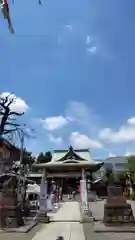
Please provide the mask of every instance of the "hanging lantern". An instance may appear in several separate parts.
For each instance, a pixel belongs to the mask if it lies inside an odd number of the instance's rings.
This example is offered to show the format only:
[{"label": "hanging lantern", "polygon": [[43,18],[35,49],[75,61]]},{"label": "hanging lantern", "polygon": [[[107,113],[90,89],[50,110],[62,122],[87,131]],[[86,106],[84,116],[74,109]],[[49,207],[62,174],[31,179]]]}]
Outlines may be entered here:
[{"label": "hanging lantern", "polygon": [[6,19],[8,23],[8,27],[10,32],[11,32],[13,35],[14,31],[11,20],[10,15],[8,3],[8,0],[0,0],[0,8],[4,17],[4,19]]}]

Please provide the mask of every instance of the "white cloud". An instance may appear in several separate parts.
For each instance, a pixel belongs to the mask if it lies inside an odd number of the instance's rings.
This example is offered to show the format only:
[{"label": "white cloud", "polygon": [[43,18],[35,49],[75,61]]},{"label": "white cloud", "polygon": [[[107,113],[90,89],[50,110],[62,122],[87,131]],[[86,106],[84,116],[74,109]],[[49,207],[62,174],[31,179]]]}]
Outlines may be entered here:
[{"label": "white cloud", "polygon": [[125,155],[123,155],[128,157],[129,156],[135,156],[135,152],[126,151]]},{"label": "white cloud", "polygon": [[109,152],[108,157],[116,157],[116,155],[115,155],[111,152]]},{"label": "white cloud", "polygon": [[122,126],[116,131],[113,130],[109,128],[105,128],[101,130],[100,129],[99,136],[100,138],[108,141],[113,143],[117,143],[128,142],[135,141],[135,118],[133,117],[128,119],[126,124]]},{"label": "white cloud", "polygon": [[8,96],[9,96],[10,99],[15,99],[15,100],[11,105],[11,110],[19,113],[24,112],[26,112],[28,109],[29,108],[25,101],[19,97],[15,96],[17,95],[11,94],[11,96],[9,92],[4,92],[0,94],[0,96],[4,98]]},{"label": "white cloud", "polygon": [[41,119],[44,128],[47,130],[52,131],[59,129],[63,127],[68,124],[68,120],[62,116],[56,116],[52,117],[49,117],[42,120]]},{"label": "white cloud", "polygon": [[[57,130],[70,124],[70,128],[72,133],[70,137],[70,141],[72,142],[75,147],[99,148],[103,148],[102,144],[95,139],[95,136],[97,136],[99,131],[97,123],[96,114],[93,113],[84,103],[75,101],[70,101],[65,111],[65,114],[60,116],[49,117],[44,119],[40,121],[45,129],[51,132],[55,130]],[[50,135],[49,138],[51,142],[61,142],[61,138],[59,138],[55,139],[54,136]],[[83,134],[78,133],[81,132],[87,132],[87,136]],[[78,128],[78,132],[74,132],[74,128]],[[91,136],[91,138],[88,137]]]},{"label": "white cloud", "polygon": [[99,149],[103,148],[102,144],[99,142],[95,140],[90,139],[89,137],[83,134],[81,134],[78,132],[73,132],[70,137],[70,142],[73,147],[77,149],[88,148]]},{"label": "white cloud", "polygon": [[[94,136],[95,134],[95,128],[97,131],[97,117],[84,103],[75,101],[70,101],[65,111],[65,114],[64,114],[60,116],[56,116],[48,117],[44,119],[40,119],[40,123],[42,123],[44,128],[47,130],[52,131],[58,129],[60,129],[70,123],[74,122],[78,124],[78,126],[83,127],[83,129],[87,130],[91,134],[93,135],[92,132],[94,131]],[[98,134],[98,131],[97,132]]]},{"label": "white cloud", "polygon": [[63,141],[61,137],[55,137],[51,134],[48,135],[48,140],[53,143],[53,144],[58,145],[62,144]]},{"label": "white cloud", "polygon": [[131,117],[133,118],[129,118],[127,121],[127,123],[131,125],[135,125],[135,117]]},{"label": "white cloud", "polygon": [[96,54],[97,52],[97,47],[95,46],[91,46],[93,47],[87,48],[87,52],[91,54]]},{"label": "white cloud", "polygon": [[84,103],[75,101],[70,101],[67,107],[66,112],[66,118],[70,120],[71,121],[76,121],[80,123],[88,121],[89,117],[90,117],[89,114],[89,110],[88,108]]},{"label": "white cloud", "polygon": [[89,108],[83,102],[75,101],[70,101],[67,107],[66,112],[66,118],[70,121],[76,122],[79,126],[79,127],[83,128],[83,131],[87,131],[87,134],[91,136],[93,136],[98,135],[99,129],[98,125],[99,123],[99,116]]},{"label": "white cloud", "polygon": [[88,45],[92,42],[92,38],[88,35],[87,34],[86,41],[86,45]]},{"label": "white cloud", "polygon": [[93,38],[88,35],[87,34],[86,41],[86,45],[87,47],[86,52],[92,55],[97,54],[97,44],[94,40],[93,42]]},{"label": "white cloud", "polygon": [[73,26],[69,24],[65,25],[63,27],[70,31],[73,31]]}]

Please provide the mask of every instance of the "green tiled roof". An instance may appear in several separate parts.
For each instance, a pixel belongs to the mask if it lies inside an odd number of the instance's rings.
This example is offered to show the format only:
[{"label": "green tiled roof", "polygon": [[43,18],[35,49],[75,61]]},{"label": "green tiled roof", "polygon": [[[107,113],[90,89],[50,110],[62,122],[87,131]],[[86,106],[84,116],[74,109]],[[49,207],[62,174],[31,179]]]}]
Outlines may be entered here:
[{"label": "green tiled roof", "polygon": [[69,150],[65,151],[67,150],[63,151],[60,152],[59,149],[57,152],[57,150],[53,152],[52,156],[52,160],[53,162],[57,161],[65,156],[65,155],[68,151]]},{"label": "green tiled roof", "polygon": [[[84,149],[80,150],[74,150],[74,151],[78,156],[79,157],[85,160],[90,162],[91,163],[95,164],[96,162],[92,160],[90,151],[88,150],[90,149]],[[62,158],[68,153],[69,149],[65,150],[55,150],[52,155],[52,162],[54,162],[58,161]]]}]

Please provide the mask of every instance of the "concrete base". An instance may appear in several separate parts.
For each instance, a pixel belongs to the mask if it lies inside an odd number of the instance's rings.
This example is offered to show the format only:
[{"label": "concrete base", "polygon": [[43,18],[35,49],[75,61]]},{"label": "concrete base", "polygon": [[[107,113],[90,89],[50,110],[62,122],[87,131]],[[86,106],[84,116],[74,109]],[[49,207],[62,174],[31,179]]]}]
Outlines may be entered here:
[{"label": "concrete base", "polygon": [[52,218],[50,219],[50,223],[79,223],[81,221],[79,220],[74,220],[70,219],[72,220],[68,219],[69,220],[65,219],[61,220],[56,220]]},{"label": "concrete base", "polygon": [[85,223],[92,222],[94,219],[92,215],[92,213],[90,209],[90,204],[88,204],[88,210],[86,211],[85,212],[80,204],[80,215],[81,215],[80,219],[80,223]]},{"label": "concrete base", "polygon": [[80,221],[80,223],[84,223],[93,222],[94,218],[93,220],[93,217],[90,217],[86,215],[82,215]]},{"label": "concrete base", "polygon": [[92,222],[94,219],[92,215],[92,213],[89,209],[88,212],[84,212],[81,210],[80,214],[81,212],[80,216],[81,214],[81,218],[80,223],[85,223]]},{"label": "concrete base", "polygon": [[[117,197],[109,200],[108,198],[108,203],[104,205],[104,223],[108,225],[120,225],[124,224],[124,225],[128,223],[128,225],[132,225],[133,221],[135,224],[135,221],[133,213],[131,206],[132,205],[128,203],[124,203],[123,196],[121,197]],[[119,202],[115,204],[113,203],[112,205],[110,202],[115,200],[116,202],[117,200],[123,203],[119,204]]]},{"label": "concrete base", "polygon": [[103,232],[113,232],[120,233],[124,232],[131,233],[135,233],[135,225],[131,226],[133,225],[124,225],[124,224],[116,226],[107,226],[102,222],[96,222],[94,226],[94,232],[98,232],[96,233]]},{"label": "concrete base", "polygon": [[45,213],[39,213],[36,218],[36,220],[40,223],[49,223],[50,221],[49,215],[48,217]]},{"label": "concrete base", "polygon": [[7,233],[5,232],[12,233],[14,232],[19,233],[26,233],[30,231],[31,229],[37,225],[37,221],[33,221],[35,222],[30,222],[26,224],[23,226],[16,228],[12,228],[0,229],[0,233]]}]

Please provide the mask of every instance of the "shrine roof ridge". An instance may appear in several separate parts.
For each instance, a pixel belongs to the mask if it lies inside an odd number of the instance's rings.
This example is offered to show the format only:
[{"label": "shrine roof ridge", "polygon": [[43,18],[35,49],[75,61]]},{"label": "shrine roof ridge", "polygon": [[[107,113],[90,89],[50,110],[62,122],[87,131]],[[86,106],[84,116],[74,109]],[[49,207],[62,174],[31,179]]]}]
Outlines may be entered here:
[{"label": "shrine roof ridge", "polygon": [[[72,149],[76,152],[89,152],[91,151],[87,148],[88,149]],[[55,153],[59,152],[57,153],[62,152],[63,152],[63,153],[68,151],[70,149],[66,148],[68,149],[60,149],[62,150],[58,149],[57,151],[57,149],[52,152],[57,152]]]}]

